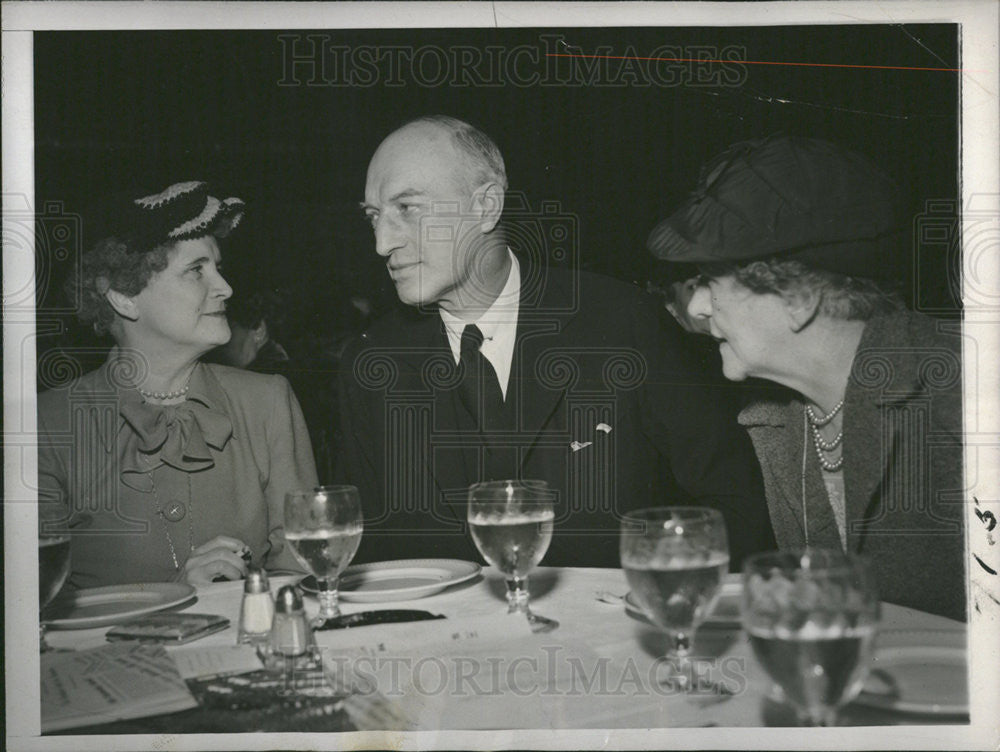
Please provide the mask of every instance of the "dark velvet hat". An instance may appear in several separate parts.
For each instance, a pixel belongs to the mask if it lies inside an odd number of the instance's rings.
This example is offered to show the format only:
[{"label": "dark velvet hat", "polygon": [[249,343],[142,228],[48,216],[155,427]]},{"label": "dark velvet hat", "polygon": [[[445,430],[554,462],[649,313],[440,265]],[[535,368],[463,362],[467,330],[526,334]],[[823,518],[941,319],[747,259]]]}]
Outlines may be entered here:
[{"label": "dark velvet hat", "polygon": [[777,256],[795,259],[812,266],[847,275],[878,278],[886,275],[897,255],[901,231],[898,221],[898,196],[895,184],[862,156],[825,140],[780,135],[733,145],[703,166],[696,190],[676,211],[655,227],[646,243],[652,255],[671,262],[739,264]]}]

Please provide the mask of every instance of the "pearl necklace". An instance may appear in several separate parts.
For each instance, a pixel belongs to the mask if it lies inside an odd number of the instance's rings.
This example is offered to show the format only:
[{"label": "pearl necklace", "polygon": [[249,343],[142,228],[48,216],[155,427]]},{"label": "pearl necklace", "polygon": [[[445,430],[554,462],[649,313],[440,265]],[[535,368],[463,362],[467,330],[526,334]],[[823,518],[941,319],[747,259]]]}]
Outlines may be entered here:
[{"label": "pearl necklace", "polygon": [[145,390],[140,387],[136,387],[139,394],[146,399],[167,400],[177,399],[185,396],[189,390],[189,384],[185,384],[183,388],[170,392],[163,392],[149,391]]},{"label": "pearl necklace", "polygon": [[845,401],[841,399],[830,412],[821,418],[817,417],[811,405],[805,406],[809,426],[812,432],[813,442],[821,467],[828,472],[836,472],[841,469],[844,461],[843,452],[837,460],[831,461],[826,458],[825,454],[834,451],[842,444],[844,436],[843,430],[839,431],[836,437],[830,441],[825,441],[822,436],[820,428],[830,423],[843,407]]},{"label": "pearl necklace", "polygon": [[841,399],[828,414],[821,418],[817,417],[810,404],[805,406],[808,413],[811,424],[817,426],[826,426],[839,412],[843,407],[845,400]]}]

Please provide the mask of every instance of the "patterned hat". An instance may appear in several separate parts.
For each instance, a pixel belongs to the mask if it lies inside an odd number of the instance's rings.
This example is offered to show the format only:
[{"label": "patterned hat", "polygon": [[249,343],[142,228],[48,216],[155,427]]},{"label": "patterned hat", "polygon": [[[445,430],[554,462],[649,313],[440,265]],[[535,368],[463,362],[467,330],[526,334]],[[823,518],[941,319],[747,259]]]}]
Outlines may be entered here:
[{"label": "patterned hat", "polygon": [[128,201],[117,213],[112,223],[112,234],[124,242],[132,252],[144,252],[168,243],[207,236],[224,237],[241,221],[245,207],[244,201],[236,198],[219,199],[208,194],[208,184],[201,181],[190,181],[173,184],[160,193]]},{"label": "patterned hat", "polygon": [[781,256],[841,274],[876,278],[889,273],[900,236],[896,185],[860,155],[823,140],[780,135],[734,144],[703,167],[695,192],[672,215],[655,226],[646,244],[654,256],[669,261],[703,263],[712,262],[743,263],[762,258]]}]

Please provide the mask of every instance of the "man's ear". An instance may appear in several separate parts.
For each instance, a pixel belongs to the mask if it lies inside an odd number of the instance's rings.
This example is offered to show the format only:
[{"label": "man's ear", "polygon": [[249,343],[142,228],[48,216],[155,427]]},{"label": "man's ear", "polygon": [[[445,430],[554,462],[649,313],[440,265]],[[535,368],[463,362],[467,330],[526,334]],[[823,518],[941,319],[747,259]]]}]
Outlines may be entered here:
[{"label": "man's ear", "polygon": [[504,204],[504,190],[495,182],[489,182],[478,188],[473,196],[473,210],[478,214],[480,230],[484,233],[491,232],[496,226],[500,219]]},{"label": "man's ear", "polygon": [[268,327],[265,319],[261,319],[260,323],[252,330],[255,344],[259,347],[268,341]]},{"label": "man's ear", "polygon": [[821,297],[816,291],[804,289],[783,296],[785,311],[791,330],[796,333],[806,328],[818,315]]},{"label": "man's ear", "polygon": [[105,293],[105,297],[115,312],[119,315],[131,321],[137,320],[138,316],[138,312],[137,307],[133,298],[113,289],[109,288]]}]

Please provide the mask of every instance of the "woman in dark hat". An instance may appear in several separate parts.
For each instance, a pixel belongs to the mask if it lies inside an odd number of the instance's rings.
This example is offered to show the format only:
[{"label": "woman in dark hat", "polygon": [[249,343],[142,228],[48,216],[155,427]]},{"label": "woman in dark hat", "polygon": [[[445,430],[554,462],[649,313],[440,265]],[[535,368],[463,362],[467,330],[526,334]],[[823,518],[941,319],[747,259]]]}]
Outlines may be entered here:
[{"label": "woman in dark hat", "polygon": [[81,318],[117,342],[102,367],[39,396],[39,501],[43,531],[68,531],[72,539],[72,586],[85,587],[141,581],[237,579],[245,575],[249,563],[270,568],[297,567],[282,535],[282,508],[285,492],[316,485],[314,460],[301,410],[285,379],[199,362],[202,355],[231,337],[225,309],[232,290],[222,276],[219,241],[241,220],[243,202],[210,196],[203,182],[175,183],[161,193],[127,202],[114,216],[111,233],[85,255],[71,285]]},{"label": "woman in dark hat", "polygon": [[780,548],[820,546],[868,554],[874,561],[883,599],[964,620],[965,616],[962,451],[961,372],[959,337],[947,326],[907,309],[879,283],[890,275],[899,252],[893,183],[861,157],[822,140],[781,137],[736,144],[707,165],[692,198],[650,234],[649,249],[661,259],[699,264],[704,275],[688,306],[688,315],[706,322],[718,343],[725,375],[735,382],[756,376],[787,388],[749,405],[738,417],[753,441],[763,471],[770,516]]}]

